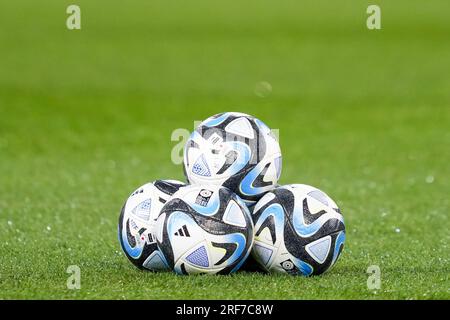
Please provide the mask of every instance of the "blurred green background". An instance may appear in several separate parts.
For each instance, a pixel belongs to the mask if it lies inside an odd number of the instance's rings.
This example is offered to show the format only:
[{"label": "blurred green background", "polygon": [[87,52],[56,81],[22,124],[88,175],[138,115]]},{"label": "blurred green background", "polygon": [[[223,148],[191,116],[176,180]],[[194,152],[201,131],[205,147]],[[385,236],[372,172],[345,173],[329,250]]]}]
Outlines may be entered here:
[{"label": "blurred green background", "polygon": [[[450,299],[449,259],[450,123],[450,1],[419,1],[216,1],[212,0],[174,1],[31,1],[19,0],[0,3],[0,298],[148,299],[169,298],[238,299],[242,298],[275,299],[359,298],[363,299]],[[128,194],[141,184],[159,178],[183,179],[182,166],[171,163],[172,131],[177,128],[193,129],[194,122],[223,111],[238,111],[252,114],[279,130],[284,162],[281,183],[307,183],[323,189],[339,203],[346,219],[347,239],[343,254],[334,269],[321,277],[297,278],[240,272],[233,276],[185,277],[136,271],[121,252],[116,233],[119,211]],[[367,7],[370,3],[380,5],[382,30],[367,30]],[[81,9],[81,30],[66,29],[67,5],[76,3]],[[67,290],[67,266],[78,265],[81,269],[81,290]],[[381,266],[381,289],[368,290],[366,269],[371,265]]]}]

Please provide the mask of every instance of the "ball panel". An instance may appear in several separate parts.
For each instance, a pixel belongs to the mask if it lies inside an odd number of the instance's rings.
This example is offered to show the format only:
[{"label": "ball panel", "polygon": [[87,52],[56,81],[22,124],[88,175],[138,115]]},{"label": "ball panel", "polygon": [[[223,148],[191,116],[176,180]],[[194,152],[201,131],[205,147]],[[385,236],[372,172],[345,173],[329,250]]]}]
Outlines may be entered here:
[{"label": "ball panel", "polygon": [[155,271],[167,269],[167,264],[163,256],[158,251],[154,230],[155,226],[155,221],[161,209],[171,194],[185,184],[175,180],[157,180],[152,183],[148,183],[142,186],[132,193],[123,206],[119,219],[118,228],[118,236],[121,247],[127,258],[138,268]]},{"label": "ball panel", "polygon": [[279,187],[262,198],[256,205],[252,217],[255,224],[255,247],[251,252],[260,265],[270,272],[307,275],[316,275],[327,271],[333,266],[342,250],[345,239],[345,227],[343,218],[336,204],[323,192],[313,187],[304,185],[288,185]]},{"label": "ball panel", "polygon": [[124,205],[119,218],[119,223],[118,232],[119,240],[122,249],[125,254],[129,260],[139,268],[143,270],[143,264],[146,259],[145,254],[151,254],[156,248],[151,246],[151,243],[146,243],[146,238],[142,239],[141,236],[148,229],[139,227],[134,220],[126,219],[124,218],[125,214],[125,205]]},{"label": "ball panel", "polygon": [[205,241],[204,235],[203,231],[189,214],[179,211],[175,211],[167,215],[165,226],[167,233],[163,240],[164,244],[161,248],[162,252],[166,253],[165,248],[170,247],[171,251],[170,258],[173,262],[173,266],[179,265],[180,262],[187,262],[182,258],[188,255],[192,248],[198,246]]},{"label": "ball panel", "polygon": [[240,117],[233,120],[225,126],[225,131],[228,133],[234,134],[235,135],[242,136],[249,139],[254,139],[255,134],[251,124],[250,124],[249,120],[245,117]]},{"label": "ball panel", "polygon": [[[253,224],[248,210],[239,198],[229,190],[223,187],[207,185],[191,185],[175,193],[162,209],[156,228],[158,233],[162,233],[162,236],[157,238],[158,246],[175,272],[181,274],[208,273],[228,273],[236,271],[249,254],[253,239]],[[190,236],[186,237],[187,231]]]}]

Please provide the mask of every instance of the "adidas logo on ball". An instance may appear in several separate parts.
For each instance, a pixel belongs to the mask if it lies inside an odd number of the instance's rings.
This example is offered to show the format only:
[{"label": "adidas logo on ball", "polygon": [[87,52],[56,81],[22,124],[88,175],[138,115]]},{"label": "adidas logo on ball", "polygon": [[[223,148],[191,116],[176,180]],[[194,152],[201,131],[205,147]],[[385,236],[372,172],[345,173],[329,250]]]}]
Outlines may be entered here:
[{"label": "adidas logo on ball", "polygon": [[178,230],[174,235],[177,236],[181,236],[190,237],[190,234],[189,233],[186,225],[182,225],[184,226]]}]

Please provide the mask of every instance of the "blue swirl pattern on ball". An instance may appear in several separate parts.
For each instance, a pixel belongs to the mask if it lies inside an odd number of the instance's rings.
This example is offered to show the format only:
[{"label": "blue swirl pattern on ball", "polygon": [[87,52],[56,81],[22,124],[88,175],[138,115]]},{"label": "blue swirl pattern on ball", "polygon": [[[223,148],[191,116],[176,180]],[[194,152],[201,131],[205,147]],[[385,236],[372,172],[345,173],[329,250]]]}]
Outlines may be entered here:
[{"label": "blue swirl pattern on ball", "polygon": [[134,191],[128,198],[122,208],[119,219],[118,228],[118,239],[125,255],[137,268],[155,271],[167,270],[168,266],[164,257],[157,247],[154,231],[155,220],[164,204],[170,197],[173,194],[184,185],[182,182],[173,180],[157,180],[153,182],[145,184]]},{"label": "blue swirl pattern on ball", "polygon": [[334,265],[342,251],[345,240],[345,229],[344,220],[340,210],[334,201],[321,191],[311,186],[296,184],[279,187],[264,196],[256,205],[252,216],[255,226],[255,245],[252,251],[253,256],[262,268],[270,272],[287,273],[293,275],[316,275],[324,273]]},{"label": "blue swirl pattern on ball", "polygon": [[268,126],[258,119],[246,114],[235,112],[227,112],[210,117],[202,122],[190,136],[184,148],[183,167],[187,180],[192,184],[209,184],[227,187],[238,195],[249,205],[253,204],[257,201],[267,192],[271,191],[276,185],[281,174],[282,166],[282,159],[280,147],[277,139]]},{"label": "blue swirl pattern on ball", "polygon": [[169,201],[163,207],[157,220],[155,233],[158,246],[165,257],[170,267],[178,274],[189,274],[204,273],[227,274],[237,271],[247,258],[250,253],[254,236],[253,232],[254,228],[250,213],[243,201],[234,193],[227,188],[211,185],[190,185],[175,193]]}]

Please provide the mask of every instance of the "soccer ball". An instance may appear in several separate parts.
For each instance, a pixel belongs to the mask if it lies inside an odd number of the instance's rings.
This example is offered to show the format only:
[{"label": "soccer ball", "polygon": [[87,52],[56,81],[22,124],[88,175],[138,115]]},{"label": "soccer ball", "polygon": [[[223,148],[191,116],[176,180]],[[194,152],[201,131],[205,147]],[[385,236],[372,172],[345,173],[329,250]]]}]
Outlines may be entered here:
[{"label": "soccer ball", "polygon": [[155,230],[158,246],[165,257],[170,267],[178,274],[228,274],[238,270],[250,253],[253,242],[253,225],[249,210],[241,199],[234,193],[226,188],[213,185],[189,185],[175,193],[162,209],[157,221]]},{"label": "soccer ball", "polygon": [[256,204],[252,216],[255,226],[255,242],[252,252],[253,258],[267,271],[277,273],[286,273],[294,275],[317,275],[326,271],[335,264],[342,250],[345,239],[345,227],[343,217],[336,203],[323,192],[311,186],[299,184],[293,184],[279,187],[267,194]]},{"label": "soccer ball", "polygon": [[125,203],[120,214],[118,230],[119,241],[121,245],[122,249],[129,260],[140,269],[146,269],[154,271],[168,269],[167,263],[163,255],[159,252],[154,235],[154,231],[155,221],[159,214],[161,209],[169,197],[184,185],[182,182],[173,180],[157,180],[151,183],[145,184],[132,193]]},{"label": "soccer ball", "polygon": [[184,170],[188,181],[192,184],[211,184],[224,186],[236,193],[250,206],[262,197],[262,195],[274,188],[280,176],[282,167],[282,158],[279,143],[269,128],[260,120],[247,114],[232,112],[228,112],[213,116],[202,122],[191,135],[184,149]]}]

